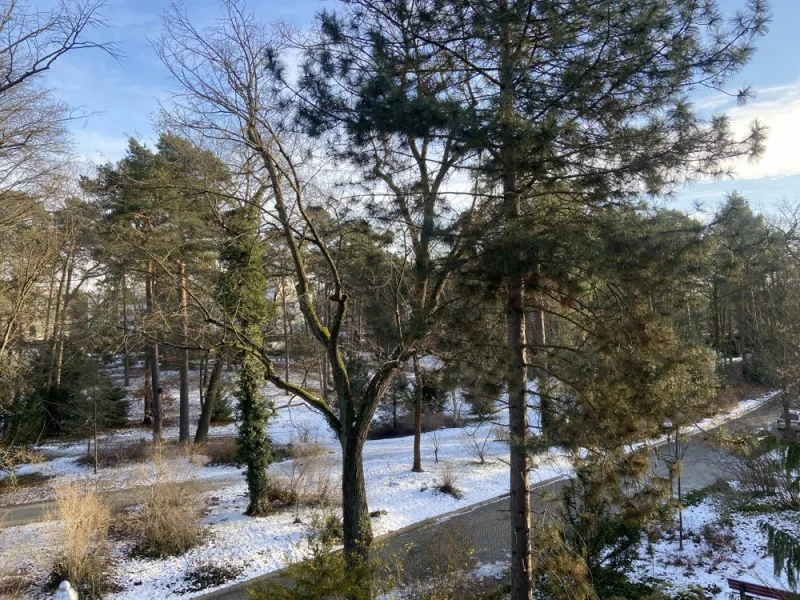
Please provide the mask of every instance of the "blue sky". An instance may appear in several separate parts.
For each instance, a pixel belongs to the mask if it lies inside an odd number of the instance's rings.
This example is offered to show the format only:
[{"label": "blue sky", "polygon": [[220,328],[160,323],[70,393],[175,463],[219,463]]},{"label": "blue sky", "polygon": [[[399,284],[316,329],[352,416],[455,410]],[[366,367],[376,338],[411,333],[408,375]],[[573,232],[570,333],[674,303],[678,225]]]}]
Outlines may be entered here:
[{"label": "blue sky", "polygon": [[[110,0],[107,11],[110,27],[101,34],[103,38],[119,42],[125,57],[119,62],[95,52],[75,53],[64,58],[48,76],[49,84],[63,100],[91,114],[73,125],[76,153],[95,163],[117,160],[124,154],[127,137],[134,136],[150,142],[155,136],[151,118],[162,100],[168,99],[171,82],[148,41],[159,34],[161,13],[167,6],[167,0]],[[697,99],[729,113],[734,127],[743,129],[756,117],[769,127],[767,151],[758,164],[738,163],[734,180],[699,183],[679,191],[671,205],[689,209],[696,200],[712,211],[728,191],[739,190],[755,204],[768,211],[783,199],[800,199],[800,153],[797,149],[800,138],[800,61],[797,57],[797,39],[800,22],[800,0],[772,0],[773,19],[768,35],[760,41],[757,55],[732,84],[736,87],[752,84],[759,96],[741,108],[712,94]],[[325,6],[333,6],[332,0],[251,0],[250,7],[267,20],[284,20],[300,26],[311,23],[316,12]],[[218,7],[216,0],[184,0],[199,21],[212,19]],[[721,8],[729,14],[743,5],[746,0],[720,0]]]}]

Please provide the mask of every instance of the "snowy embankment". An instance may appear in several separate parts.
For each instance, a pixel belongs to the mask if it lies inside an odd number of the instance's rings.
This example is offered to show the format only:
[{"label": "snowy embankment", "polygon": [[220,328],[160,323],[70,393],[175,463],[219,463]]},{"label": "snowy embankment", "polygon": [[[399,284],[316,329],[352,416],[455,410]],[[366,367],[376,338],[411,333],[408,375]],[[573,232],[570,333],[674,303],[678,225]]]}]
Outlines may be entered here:
[{"label": "snowy embankment", "polygon": [[639,557],[632,566],[631,578],[636,581],[659,581],[672,593],[689,589],[694,586],[702,588],[709,598],[728,598],[727,577],[750,582],[781,590],[791,590],[786,573],[775,576],[773,559],[766,552],[767,536],[758,525],[765,520],[778,529],[790,532],[796,531],[800,520],[795,510],[785,510],[766,514],[737,512],[720,497],[710,497],[695,506],[686,507],[683,512],[684,534],[683,550],[679,549],[679,540],[676,530],[670,530],[655,542],[643,541],[639,549]]},{"label": "snowy embankment", "polygon": [[[370,511],[386,511],[373,519],[374,533],[380,535],[508,493],[508,445],[495,427],[507,417],[502,411],[493,422],[435,431],[422,435],[424,473],[411,473],[411,441],[409,437],[368,441],[364,450],[364,468]],[[120,600],[191,598],[212,591],[186,592],[185,575],[194,567],[210,564],[226,565],[239,573],[228,585],[265,574],[308,556],[304,539],[311,516],[310,510],[284,511],[261,519],[243,516],[247,504],[246,485],[240,470],[230,467],[205,467],[198,470],[198,478],[238,477],[240,482],[203,495],[211,507],[205,519],[209,534],[203,544],[178,557],[159,560],[131,559],[124,543],[116,543],[114,552],[118,558],[115,574],[123,590],[108,597]],[[321,416],[301,404],[289,403],[287,397],[274,395],[276,403],[284,406],[268,427],[274,443],[316,444],[326,449],[318,467],[335,489],[341,466],[341,450]],[[136,465],[109,469],[94,477],[88,467],[77,467],[74,456],[86,451],[82,443],[48,448],[71,456],[28,467],[46,473],[48,468],[59,480],[82,481],[104,489],[130,487]],[[42,523],[0,530],[0,553],[6,560],[15,556],[21,561],[10,561],[31,570],[46,571],[43,549],[53,525]],[[532,484],[570,475],[569,461],[554,450],[538,458],[532,476]],[[697,424],[704,430],[756,409],[772,396],[742,402],[732,411]],[[101,439],[100,446],[149,438],[149,431],[138,429],[111,433]],[[455,485],[463,494],[460,500],[436,491],[446,468],[455,473]],[[271,474],[275,477],[292,477],[292,460],[272,465]],[[213,434],[235,434],[235,424],[213,429]],[[165,437],[177,436],[177,431],[167,427]],[[483,465],[476,457],[483,452]]]}]

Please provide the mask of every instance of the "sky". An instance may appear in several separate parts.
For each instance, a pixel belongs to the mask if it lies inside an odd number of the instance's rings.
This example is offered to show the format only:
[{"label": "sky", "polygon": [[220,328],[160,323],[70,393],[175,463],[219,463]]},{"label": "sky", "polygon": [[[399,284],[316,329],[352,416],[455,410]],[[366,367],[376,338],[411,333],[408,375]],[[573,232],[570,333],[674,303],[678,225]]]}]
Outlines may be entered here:
[{"label": "sky", "polygon": [[[172,83],[150,44],[161,29],[161,14],[168,5],[167,0],[109,0],[107,8],[108,28],[94,37],[118,42],[123,56],[117,60],[97,52],[82,51],[67,55],[48,73],[48,84],[61,99],[88,115],[72,125],[76,154],[95,164],[118,160],[124,155],[128,137],[132,136],[152,143],[156,136],[153,119],[160,103],[168,100]],[[703,181],[678,190],[668,206],[691,211],[697,202],[707,211],[714,211],[727,193],[738,191],[763,210],[771,213],[782,201],[800,199],[800,152],[796,152],[800,135],[800,61],[796,51],[800,9],[799,0],[772,0],[772,21],[767,35],[760,40],[755,58],[731,82],[731,89],[751,85],[758,96],[743,106],[712,92],[701,93],[694,101],[714,112],[727,112],[735,129],[745,131],[749,123],[756,118],[769,128],[765,154],[758,163],[738,162],[734,178],[722,181]],[[333,0],[251,0],[249,7],[266,21],[281,20],[302,27],[312,23],[316,13],[326,7],[334,7]],[[198,23],[213,20],[219,6],[217,0],[183,0]],[[719,0],[723,13],[730,14],[742,7],[746,0]]]}]

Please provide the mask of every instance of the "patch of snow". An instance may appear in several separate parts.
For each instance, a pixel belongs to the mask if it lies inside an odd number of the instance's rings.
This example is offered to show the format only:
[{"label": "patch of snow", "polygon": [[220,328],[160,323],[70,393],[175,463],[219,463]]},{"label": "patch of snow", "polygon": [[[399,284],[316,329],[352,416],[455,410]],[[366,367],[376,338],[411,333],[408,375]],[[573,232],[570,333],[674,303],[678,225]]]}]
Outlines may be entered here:
[{"label": "patch of snow", "polygon": [[[683,513],[684,529],[684,550],[679,550],[677,532],[673,531],[652,545],[644,541],[639,548],[639,558],[633,566],[632,579],[640,581],[652,578],[663,581],[668,591],[677,592],[698,585],[715,598],[728,598],[727,578],[733,578],[783,590],[791,590],[785,572],[779,577],[775,576],[772,557],[766,555],[766,536],[758,525],[767,518],[763,514],[737,513],[730,514],[732,525],[722,523],[722,509],[718,500],[708,499],[698,505],[685,508]],[[792,532],[797,530],[800,519],[794,510],[768,514],[768,521],[777,528]]]}]

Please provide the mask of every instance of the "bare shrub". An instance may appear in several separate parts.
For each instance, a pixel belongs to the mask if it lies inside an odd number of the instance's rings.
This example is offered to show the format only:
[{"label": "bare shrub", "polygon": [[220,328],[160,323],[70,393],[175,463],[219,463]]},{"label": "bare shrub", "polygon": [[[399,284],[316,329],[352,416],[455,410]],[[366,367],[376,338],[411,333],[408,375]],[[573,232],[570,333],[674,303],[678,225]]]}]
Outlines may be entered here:
[{"label": "bare shrub", "polygon": [[721,551],[736,553],[738,550],[736,542],[736,538],[731,526],[718,523],[709,523],[704,525],[701,531],[701,535],[710,548],[717,552],[723,552]]},{"label": "bare shrub", "polygon": [[428,439],[428,444],[433,452],[434,454],[435,463],[439,462],[440,439],[436,430],[434,430],[430,435]]},{"label": "bare shrub", "polygon": [[158,455],[154,459],[147,489],[147,496],[143,504],[128,517],[123,528],[133,536],[135,541],[134,551],[142,555],[157,558],[181,554],[200,543],[203,538],[205,530],[201,522],[204,507],[196,498],[196,467],[187,456],[169,461]]},{"label": "bare shrub", "polygon": [[441,483],[435,487],[441,493],[449,495],[456,499],[463,499],[463,492],[456,486],[457,478],[454,467],[452,463],[446,463],[442,469],[441,478]]},{"label": "bare shrub", "polygon": [[[405,415],[397,421],[396,427],[391,420],[385,420],[373,423],[370,429],[368,439],[373,440],[412,435],[414,431],[413,415]],[[421,428],[423,433],[449,428],[455,427],[455,421],[453,415],[442,413],[423,413],[421,416]]]},{"label": "bare shrub", "polygon": [[316,430],[316,428],[307,423],[295,423],[294,426],[297,433],[297,441],[301,444],[310,444],[316,441],[314,433]]},{"label": "bare shrub", "polygon": [[[101,445],[97,448],[97,461],[98,467],[105,468],[113,468],[125,464],[147,462],[152,459],[153,455],[152,445],[144,440],[140,440],[138,443],[130,444],[120,447],[105,447]],[[93,453],[83,455],[77,459],[76,463],[81,465],[94,466],[95,456]]]},{"label": "bare shrub", "polygon": [[278,465],[278,473],[270,479],[270,499],[276,506],[292,506],[297,512],[301,507],[317,506],[326,507],[334,504],[338,496],[332,473],[334,466],[334,462],[325,448],[315,444],[292,445],[290,452],[290,460]]},{"label": "bare shrub", "polygon": [[244,567],[240,565],[232,565],[225,562],[204,561],[202,562],[193,562],[184,575],[185,585],[179,590],[182,594],[201,591],[211,587],[219,586],[234,580],[240,576],[244,571]]},{"label": "bare shrub", "polygon": [[211,439],[205,444],[194,449],[197,453],[208,457],[210,464],[219,465],[238,465],[242,463],[239,457],[239,447],[236,438],[232,437]]},{"label": "bare shrub", "polygon": [[774,457],[769,453],[759,455],[753,454],[745,454],[734,456],[733,469],[736,478],[744,488],[750,491],[763,494],[770,494],[775,493],[779,486],[779,469]]},{"label": "bare shrub", "polygon": [[461,442],[466,451],[481,464],[486,464],[486,457],[488,452],[491,447],[494,428],[486,426],[482,428],[481,424],[473,429],[465,428],[461,437]]},{"label": "bare shrub", "polygon": [[111,580],[109,571],[110,563],[108,551],[108,535],[110,523],[110,509],[95,492],[74,484],[66,484],[55,487],[56,511],[50,517],[61,522],[53,540],[54,558],[51,576],[51,582],[55,588],[62,580],[69,580],[84,598],[98,598],[111,587]]},{"label": "bare shrub", "polygon": [[510,441],[510,433],[507,427],[500,425],[494,425],[492,428],[492,436],[494,441],[499,442],[506,442],[506,443]]}]

